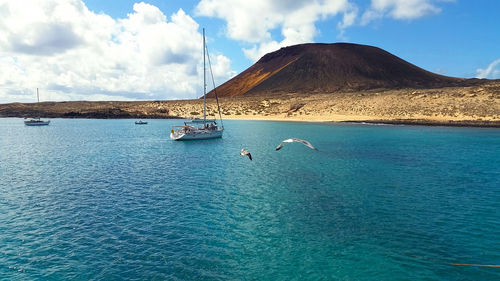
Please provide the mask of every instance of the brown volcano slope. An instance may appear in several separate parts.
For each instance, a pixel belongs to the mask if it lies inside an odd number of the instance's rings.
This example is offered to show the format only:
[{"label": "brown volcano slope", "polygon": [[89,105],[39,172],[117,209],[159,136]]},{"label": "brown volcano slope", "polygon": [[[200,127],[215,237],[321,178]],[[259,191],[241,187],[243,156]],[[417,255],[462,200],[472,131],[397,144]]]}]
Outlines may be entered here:
[{"label": "brown volcano slope", "polygon": [[[456,78],[439,75],[420,68],[397,57],[379,48],[365,45],[345,43],[323,44],[312,43],[286,47],[274,52],[265,55],[259,61],[243,72],[215,89],[219,97],[228,97],[255,94],[288,93],[330,93],[342,91],[356,91],[372,89],[427,88],[436,88],[454,86],[464,86],[478,83],[482,80]],[[213,90],[207,96],[214,97]]]}]

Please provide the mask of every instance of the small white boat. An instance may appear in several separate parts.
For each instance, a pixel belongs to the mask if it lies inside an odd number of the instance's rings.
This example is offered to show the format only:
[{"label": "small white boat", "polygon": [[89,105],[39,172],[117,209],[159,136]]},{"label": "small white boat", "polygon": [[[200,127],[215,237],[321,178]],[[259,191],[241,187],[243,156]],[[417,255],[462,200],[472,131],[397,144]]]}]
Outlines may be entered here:
[{"label": "small white boat", "polygon": [[28,126],[38,126],[49,125],[50,123],[50,121],[44,121],[39,119],[41,118],[35,118],[37,119],[32,119],[24,121],[24,124]]},{"label": "small white boat", "polygon": [[146,121],[139,120],[141,121],[135,121],[135,124],[138,125],[143,125],[148,124],[148,122]]},{"label": "small white boat", "polygon": [[[40,117],[36,118],[32,118],[29,120],[24,121],[24,124],[27,126],[40,126],[49,125],[50,123],[50,121],[44,121],[40,119]],[[39,104],[39,96],[38,87],[37,90],[37,101]]]},{"label": "small white boat", "polygon": [[[179,141],[188,140],[201,140],[210,139],[221,138],[223,134],[224,128],[222,124],[222,120],[217,95],[215,91],[215,82],[214,85],[214,91],[217,103],[219,114],[221,126],[219,127],[215,119],[206,119],[206,73],[205,58],[207,55],[210,66],[210,58],[207,51],[205,43],[205,29],[203,29],[203,75],[204,88],[203,90],[204,102],[203,119],[199,118],[196,118],[186,122],[182,125],[172,126],[170,137],[171,139]],[[212,78],[213,81],[213,75]]]}]

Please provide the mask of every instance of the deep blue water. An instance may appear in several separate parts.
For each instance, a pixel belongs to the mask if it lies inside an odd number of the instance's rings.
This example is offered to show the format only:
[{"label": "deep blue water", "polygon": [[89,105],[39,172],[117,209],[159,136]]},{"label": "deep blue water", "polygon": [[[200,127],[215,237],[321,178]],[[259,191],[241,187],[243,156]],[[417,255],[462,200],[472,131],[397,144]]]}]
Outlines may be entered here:
[{"label": "deep blue water", "polygon": [[[454,263],[500,265],[500,129],[399,126],[378,126],[246,121],[225,121],[224,139],[175,143],[169,139],[170,126],[180,122],[173,120],[150,120],[148,125],[138,126],[131,120],[54,119],[47,127],[25,127],[21,119],[0,119],[0,280],[387,280],[500,280],[500,268],[453,266]],[[284,139],[291,137],[305,138],[318,148],[318,152],[297,143],[287,144],[280,152],[273,149]],[[243,146],[252,153],[253,161],[238,154]]]}]

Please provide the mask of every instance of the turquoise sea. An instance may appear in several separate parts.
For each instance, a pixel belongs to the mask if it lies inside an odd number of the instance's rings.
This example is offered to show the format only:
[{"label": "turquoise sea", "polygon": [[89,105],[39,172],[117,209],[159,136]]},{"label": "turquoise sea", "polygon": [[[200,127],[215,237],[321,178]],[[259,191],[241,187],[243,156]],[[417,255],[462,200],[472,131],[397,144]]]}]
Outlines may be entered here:
[{"label": "turquoise sea", "polygon": [[[128,120],[54,119],[47,127],[25,127],[22,119],[0,118],[0,280],[500,280],[500,268],[459,266],[453,264],[477,264],[500,265],[500,129],[272,122],[260,121],[225,121],[225,136],[217,140],[174,142],[169,139],[170,127],[180,120],[150,120],[148,125],[139,126]],[[296,137],[308,140],[320,150],[312,150],[299,143],[286,144],[279,152],[273,149],[285,138]],[[238,154],[243,146],[252,153],[253,161]]]}]

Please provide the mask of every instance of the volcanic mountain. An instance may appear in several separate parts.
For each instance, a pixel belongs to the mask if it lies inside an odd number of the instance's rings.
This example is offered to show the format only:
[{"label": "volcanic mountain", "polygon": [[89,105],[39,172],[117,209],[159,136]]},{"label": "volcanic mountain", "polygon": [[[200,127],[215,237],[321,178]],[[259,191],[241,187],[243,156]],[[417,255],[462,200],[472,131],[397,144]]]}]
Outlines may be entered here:
[{"label": "volcanic mountain", "polygon": [[[216,88],[218,97],[227,97],[258,94],[289,93],[330,93],[342,91],[356,91],[372,89],[427,88],[436,88],[452,86],[463,86],[476,83],[478,79],[468,79],[448,77],[429,72],[410,63],[379,48],[371,46],[346,43],[321,44],[317,43],[310,43],[286,47],[274,52],[266,54],[256,63],[238,75]],[[209,98],[214,96],[213,90],[208,94]]]}]

